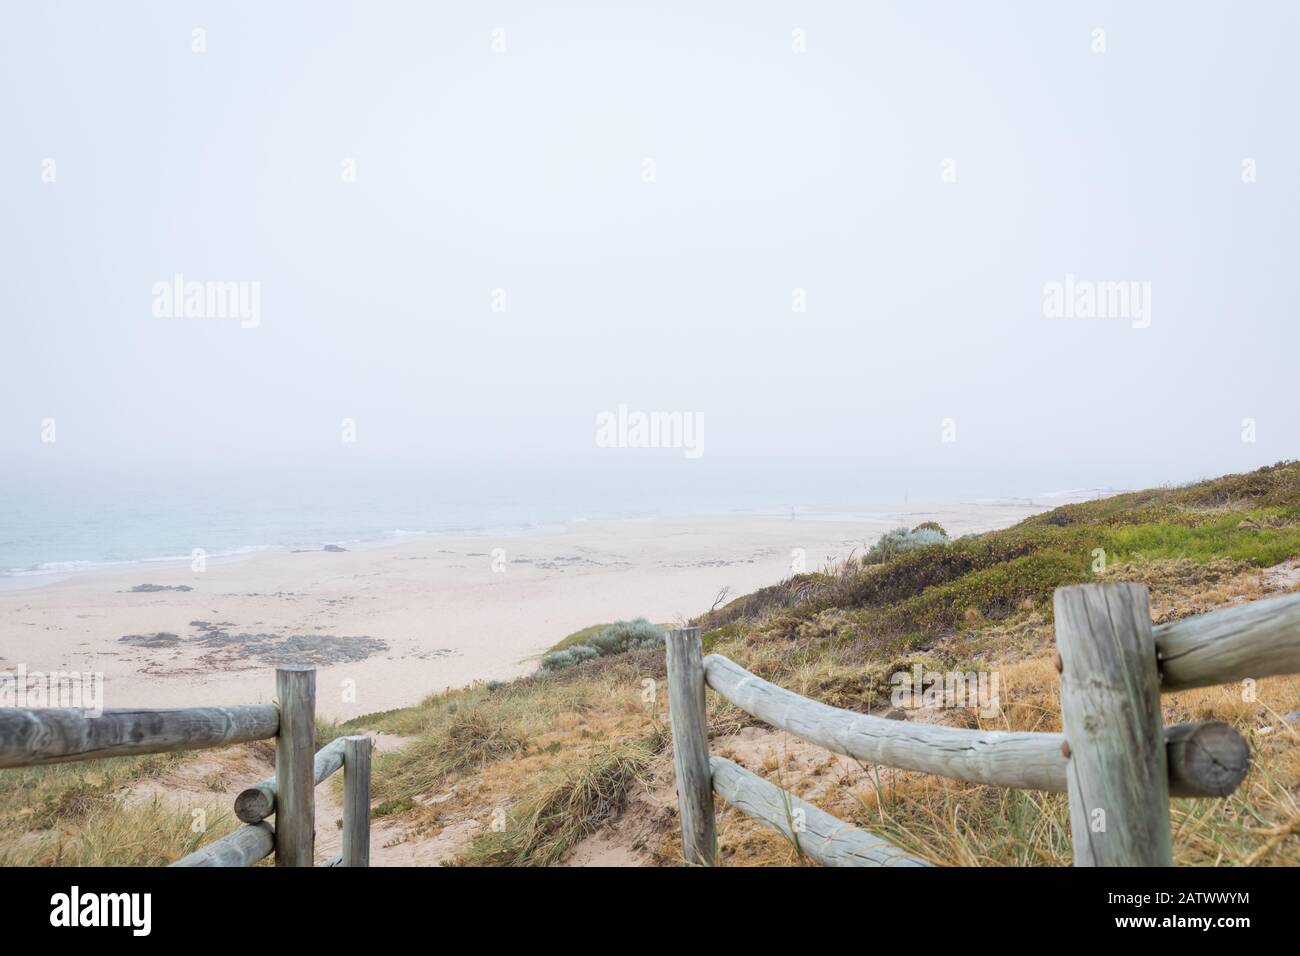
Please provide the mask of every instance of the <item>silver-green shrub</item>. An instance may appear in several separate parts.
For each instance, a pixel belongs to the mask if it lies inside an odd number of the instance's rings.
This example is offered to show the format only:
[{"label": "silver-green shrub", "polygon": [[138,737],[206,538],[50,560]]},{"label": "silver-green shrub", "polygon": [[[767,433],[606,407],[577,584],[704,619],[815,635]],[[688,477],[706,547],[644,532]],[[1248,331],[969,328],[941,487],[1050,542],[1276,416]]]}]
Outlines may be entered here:
[{"label": "silver-green shrub", "polygon": [[587,643],[574,645],[564,649],[548,653],[541,659],[541,668],[545,671],[557,671],[600,656],[605,656],[633,650],[649,649],[664,646],[664,629],[643,618],[638,618],[632,621],[619,621],[609,625]]},{"label": "silver-green shrub", "polygon": [[548,671],[557,671],[599,656],[599,652],[589,645],[579,644],[558,651],[554,651],[544,655],[541,661],[541,669]]},{"label": "silver-green shrub", "polygon": [[923,547],[939,544],[947,544],[949,539],[945,532],[929,527],[920,526],[912,531],[904,527],[883,534],[874,546],[861,558],[864,565],[881,564],[901,554]]},{"label": "silver-green shrub", "polygon": [[632,650],[647,649],[664,645],[664,630],[643,618],[638,618],[632,621],[618,621],[606,627],[588,643],[602,655],[614,654]]}]

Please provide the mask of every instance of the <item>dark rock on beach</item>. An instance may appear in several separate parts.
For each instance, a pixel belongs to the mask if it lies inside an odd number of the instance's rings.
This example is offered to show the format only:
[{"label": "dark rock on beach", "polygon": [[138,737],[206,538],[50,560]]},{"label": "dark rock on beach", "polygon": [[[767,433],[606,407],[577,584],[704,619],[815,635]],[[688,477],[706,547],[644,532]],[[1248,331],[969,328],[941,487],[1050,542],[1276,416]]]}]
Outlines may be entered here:
[{"label": "dark rock on beach", "polygon": [[225,628],[230,625],[216,625],[196,620],[193,624],[199,632],[193,643],[209,650],[215,657],[211,660],[255,660],[267,664],[309,664],[324,665],[359,661],[389,648],[384,640],[368,636],[300,635],[281,635],[270,633],[233,633]]},{"label": "dark rock on beach", "polygon": [[237,632],[229,622],[213,623],[196,619],[190,623],[197,633],[188,639],[169,632],[127,635],[119,638],[119,642],[141,648],[160,649],[194,648],[198,653],[197,665],[206,668],[224,669],[266,665],[307,664],[322,666],[360,661],[389,649],[387,642],[371,636],[339,636],[323,634],[289,634]]},{"label": "dark rock on beach", "polygon": [[173,647],[179,644],[181,640],[177,634],[166,632],[158,632],[153,634],[143,635],[128,635],[118,638],[120,642],[140,647],[153,648]]}]

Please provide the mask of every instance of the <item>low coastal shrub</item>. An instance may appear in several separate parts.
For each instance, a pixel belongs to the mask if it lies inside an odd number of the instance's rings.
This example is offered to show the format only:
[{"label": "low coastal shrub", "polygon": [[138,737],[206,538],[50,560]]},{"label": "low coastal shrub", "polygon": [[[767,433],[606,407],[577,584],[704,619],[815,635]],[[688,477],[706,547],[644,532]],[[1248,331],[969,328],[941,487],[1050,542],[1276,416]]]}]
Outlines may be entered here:
[{"label": "low coastal shrub", "polygon": [[573,645],[545,654],[540,662],[543,671],[559,671],[597,657],[623,653],[628,651],[652,649],[664,645],[664,629],[642,617],[631,621],[619,621],[606,626],[586,643]]},{"label": "low coastal shrub", "polygon": [[613,654],[633,650],[650,649],[664,645],[664,630],[643,618],[638,618],[630,622],[620,621],[610,625],[590,641],[590,646],[595,647],[601,655]]},{"label": "low coastal shrub", "polygon": [[925,521],[913,528],[911,532],[915,533],[925,530],[932,530],[947,538],[947,531],[937,522],[933,521]]},{"label": "low coastal shrub", "polygon": [[947,544],[950,539],[938,523],[928,522],[909,531],[907,528],[898,528],[881,536],[875,545],[863,556],[862,561],[864,565],[882,564],[901,554],[921,548],[934,545]]},{"label": "low coastal shrub", "polygon": [[542,658],[541,665],[542,669],[548,671],[562,670],[598,656],[599,652],[593,646],[584,644],[570,647],[562,650],[549,653]]}]

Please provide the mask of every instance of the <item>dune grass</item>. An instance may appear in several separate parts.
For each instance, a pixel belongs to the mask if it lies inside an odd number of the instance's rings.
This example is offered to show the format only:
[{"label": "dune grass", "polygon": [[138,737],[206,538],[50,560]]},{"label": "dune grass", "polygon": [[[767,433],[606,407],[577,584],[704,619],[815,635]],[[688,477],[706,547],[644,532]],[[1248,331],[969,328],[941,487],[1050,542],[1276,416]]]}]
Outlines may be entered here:
[{"label": "dune grass", "polygon": [[374,770],[374,795],[385,801],[408,801],[437,787],[451,775],[463,771],[478,769],[495,760],[523,754],[529,742],[522,730],[494,708],[477,707],[454,715],[435,728],[431,727],[407,744],[399,756],[389,759],[382,754]]},{"label": "dune grass", "polygon": [[707,631],[743,624],[747,642],[833,640],[870,644],[879,653],[919,652],[954,630],[992,626],[1016,619],[1029,607],[1049,607],[1055,588],[1099,579],[1117,565],[1172,561],[1232,561],[1263,568],[1300,555],[1300,465],[1290,463],[1179,489],[1160,489],[1063,507],[1034,517],[1010,528],[899,553],[877,566],[860,567],[852,562],[820,572],[796,576],[743,597],[698,619]]},{"label": "dune grass", "polygon": [[589,643],[591,639],[596,636],[609,626],[609,622],[597,624],[586,627],[572,633],[549,648],[549,652],[563,650],[576,645]]},{"label": "dune grass", "polygon": [[458,861],[465,865],[508,866],[545,866],[559,862],[577,843],[620,814],[632,786],[637,783],[654,758],[665,750],[668,738],[662,724],[645,737],[611,743],[583,761],[563,767],[538,785],[533,793],[508,813],[503,827],[491,830],[473,843]]},{"label": "dune grass", "polygon": [[164,775],[184,762],[186,754],[169,753],[136,757],[123,757],[0,770],[0,866],[123,866],[168,864],[232,830],[237,823],[232,813],[206,812],[198,820],[192,811],[163,805],[155,801],[131,804],[124,800],[124,791],[135,783]]}]

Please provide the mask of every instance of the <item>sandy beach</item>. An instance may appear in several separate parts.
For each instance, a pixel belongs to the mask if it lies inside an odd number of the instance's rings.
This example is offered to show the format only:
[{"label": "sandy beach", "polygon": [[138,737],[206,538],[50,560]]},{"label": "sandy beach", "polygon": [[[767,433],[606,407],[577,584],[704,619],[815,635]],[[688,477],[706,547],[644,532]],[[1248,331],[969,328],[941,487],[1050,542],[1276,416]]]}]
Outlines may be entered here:
[{"label": "sandy beach", "polygon": [[798,548],[809,571],[858,551],[892,528],[936,519],[955,536],[1008,525],[1052,505],[1018,504],[905,505],[853,512],[675,518],[575,523],[555,532],[516,536],[425,536],[366,550],[265,553],[205,568],[137,566],[0,592],[0,670],[103,672],[105,708],[262,703],[272,698],[276,663],[317,663],[319,713],[344,718],[410,704],[433,691],[481,680],[512,678],[535,670],[537,657],[569,633],[595,623],[640,616],[659,622],[680,621],[708,609],[725,587],[733,598],[787,576]]}]

